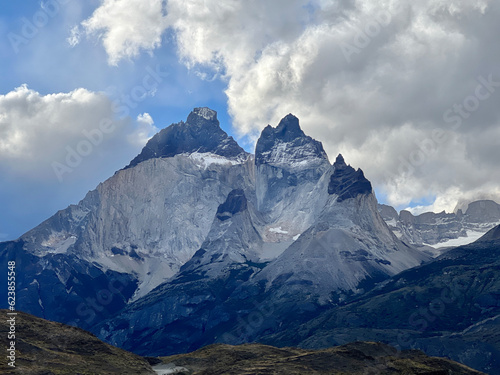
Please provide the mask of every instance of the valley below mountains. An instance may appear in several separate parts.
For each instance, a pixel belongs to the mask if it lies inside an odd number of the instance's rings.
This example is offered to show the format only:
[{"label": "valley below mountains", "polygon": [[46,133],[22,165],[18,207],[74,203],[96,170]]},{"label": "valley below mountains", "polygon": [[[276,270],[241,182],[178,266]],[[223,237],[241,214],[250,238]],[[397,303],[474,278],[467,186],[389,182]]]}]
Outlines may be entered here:
[{"label": "valley below mountains", "polygon": [[[167,127],[151,138],[138,156],[76,204],[67,207],[16,240],[0,243],[0,262],[6,270],[8,261],[17,261],[17,309],[37,317],[85,329],[109,344],[136,354],[127,358],[151,372],[150,364],[138,356],[161,357],[164,365],[173,362],[191,374],[255,373],[368,374],[402,373],[415,374],[469,374],[480,373],[446,360],[431,359],[427,356],[446,357],[484,373],[500,374],[500,205],[492,201],[471,202],[465,212],[413,214],[378,204],[370,181],[339,154],[331,164],[322,144],[304,133],[295,115],[286,115],[276,127],[266,126],[257,142],[254,154],[248,153],[220,128],[216,112],[207,108],[195,108],[185,120]],[[283,372],[274,372],[272,363],[282,363]],[[7,301],[6,290],[0,290],[1,301]],[[327,368],[339,364],[338,373]]]}]

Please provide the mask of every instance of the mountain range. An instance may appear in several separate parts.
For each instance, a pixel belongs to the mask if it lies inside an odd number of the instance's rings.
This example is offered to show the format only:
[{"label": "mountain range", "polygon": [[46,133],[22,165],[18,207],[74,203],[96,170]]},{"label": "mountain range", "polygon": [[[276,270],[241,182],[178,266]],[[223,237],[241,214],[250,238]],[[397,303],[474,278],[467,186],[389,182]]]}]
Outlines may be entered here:
[{"label": "mountain range", "polygon": [[[216,112],[207,108],[195,108],[186,121],[171,125],[154,136],[132,162],[85,196],[79,203],[62,210],[15,241],[0,243],[0,259],[5,268],[9,260],[17,260],[17,308],[37,316],[90,330],[105,341],[138,354],[152,356],[186,353],[212,343],[239,344],[250,342],[320,348],[365,339],[389,342],[400,346],[399,334],[414,338],[406,346],[449,357],[486,372],[498,365],[498,341],[480,332],[495,331],[500,307],[496,277],[498,237],[494,231],[472,244],[442,253],[428,246],[446,246],[447,240],[462,238],[473,230],[482,233],[494,227],[500,218],[496,202],[472,202],[466,212],[414,215],[378,204],[371,184],[361,170],[348,165],[340,154],[332,165],[321,143],[304,134],[297,118],[289,113],[276,127],[266,126],[256,144],[255,155],[246,152],[220,128]],[[464,300],[458,313],[441,300],[452,320],[424,318],[427,323],[423,336],[408,320],[416,310],[434,301],[446,285],[459,285]],[[490,353],[489,362],[477,362],[481,353]],[[467,348],[467,356],[461,356],[459,348]]]},{"label": "mountain range", "polygon": [[438,213],[428,212],[415,216],[407,210],[403,210],[398,214],[393,207],[385,205],[379,205],[379,211],[386,222],[391,229],[399,238],[408,243],[417,246],[426,246],[431,247],[437,250],[450,247],[464,245],[473,242],[493,227],[500,224],[500,205],[491,200],[473,201],[467,205],[464,213],[460,208],[453,213],[448,213],[444,212]]}]

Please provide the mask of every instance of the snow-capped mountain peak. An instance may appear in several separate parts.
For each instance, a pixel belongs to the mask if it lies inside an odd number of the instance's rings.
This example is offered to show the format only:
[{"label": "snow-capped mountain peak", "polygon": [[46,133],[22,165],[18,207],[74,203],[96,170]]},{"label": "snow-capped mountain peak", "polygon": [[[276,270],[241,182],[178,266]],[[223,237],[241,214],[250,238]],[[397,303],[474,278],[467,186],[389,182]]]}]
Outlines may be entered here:
[{"label": "snow-capped mountain peak", "polygon": [[[26,270],[25,280],[42,280],[41,288],[56,291],[51,295],[33,295],[33,302],[27,295],[25,307],[43,306],[48,317],[87,328],[93,324],[82,311],[88,305],[89,296],[98,296],[118,277],[127,283],[114,311],[99,310],[99,319],[120,309],[127,303],[136,308],[129,327],[111,333],[113,340],[128,341],[136,330],[162,326],[169,335],[168,325],[186,317],[204,325],[197,314],[207,311],[210,316],[218,316],[216,309],[227,298],[239,301],[261,292],[262,285],[278,299],[296,291],[298,298],[330,304],[331,293],[356,292],[364,281],[374,282],[421,263],[428,258],[416,250],[404,246],[391,232],[378,213],[371,185],[362,172],[347,165],[340,154],[332,167],[321,143],[303,132],[296,117],[288,114],[275,128],[267,126],[256,144],[255,160],[220,128],[216,112],[206,108],[195,108],[186,121],[171,125],[154,136],[130,165],[101,184],[78,204],[62,211],[25,235],[16,246],[32,258],[37,266]],[[96,282],[83,290],[81,285],[94,278]],[[47,272],[51,274],[49,285],[41,275]],[[68,307],[59,301],[71,301]],[[207,327],[218,322],[211,319]],[[51,258],[50,270],[46,266]]]},{"label": "snow-capped mountain peak", "polygon": [[216,111],[204,107],[202,108],[195,108],[189,115],[186,122],[181,122],[168,126],[151,138],[141,152],[126,168],[131,168],[149,159],[158,158],[172,157],[179,154],[204,153],[210,153],[227,158],[244,158],[248,154],[238,145],[236,141],[220,128]]},{"label": "snow-capped mountain peak", "polygon": [[256,145],[256,165],[265,164],[286,168],[298,168],[302,169],[309,168],[313,165],[324,164],[324,160],[328,161],[328,156],[324,150],[321,142],[315,140],[304,133],[300,127],[298,118],[291,114],[289,114],[281,120],[278,126],[274,128],[269,125],[263,130],[259,139]]}]

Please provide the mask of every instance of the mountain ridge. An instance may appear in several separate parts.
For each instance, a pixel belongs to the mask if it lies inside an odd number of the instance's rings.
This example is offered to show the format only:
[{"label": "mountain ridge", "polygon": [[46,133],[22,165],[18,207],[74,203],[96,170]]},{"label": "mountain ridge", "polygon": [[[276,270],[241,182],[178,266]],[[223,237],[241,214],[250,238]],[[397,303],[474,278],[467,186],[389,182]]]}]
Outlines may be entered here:
[{"label": "mountain ridge", "polygon": [[[297,117],[289,114],[275,127],[266,126],[257,142],[255,155],[246,153],[220,128],[215,111],[205,108],[195,108],[186,121],[171,125],[154,136],[130,165],[102,183],[79,203],[61,211],[12,243],[0,243],[1,265],[14,257],[26,266],[19,278],[20,309],[90,329],[101,339],[140,354],[157,355],[190,351],[215,342],[237,344],[291,332],[325,312],[343,305],[389,283],[399,273],[432,261],[431,256],[397,237],[383,219],[371,184],[360,170],[348,165],[340,153],[332,166],[321,143],[303,133]],[[155,342],[165,343],[161,348]]]},{"label": "mountain ridge", "polygon": [[169,344],[162,349],[167,353],[196,348],[222,337],[238,336],[240,316],[246,316],[250,303],[261,304],[265,299],[290,306],[268,317],[268,324],[274,325],[293,316],[302,319],[315,310],[324,308],[344,294],[361,293],[367,285],[383,280],[403,270],[430,260],[429,256],[405,245],[394,236],[377,211],[376,200],[370,183],[361,171],[346,165],[341,155],[332,166],[319,143],[304,134],[296,117],[288,115],[274,128],[269,126],[264,129],[256,147],[255,167],[255,184],[231,191],[217,209],[208,235],[193,256],[172,279],[165,281],[148,294],[130,304],[115,318],[107,320],[95,328],[95,332],[107,341],[140,353],[155,349],[148,342],[150,336]]},{"label": "mountain ridge", "polygon": [[[458,209],[457,213],[447,213],[443,211],[439,213],[427,212],[415,216],[407,210],[401,210],[399,214],[393,207],[382,204],[378,206],[379,211],[386,222],[393,231],[399,238],[408,243],[419,246],[426,245],[436,248],[458,246],[470,243],[477,239],[500,222],[500,204],[490,200],[483,200],[479,201],[470,202],[465,213]],[[433,252],[439,254],[438,250]]]}]

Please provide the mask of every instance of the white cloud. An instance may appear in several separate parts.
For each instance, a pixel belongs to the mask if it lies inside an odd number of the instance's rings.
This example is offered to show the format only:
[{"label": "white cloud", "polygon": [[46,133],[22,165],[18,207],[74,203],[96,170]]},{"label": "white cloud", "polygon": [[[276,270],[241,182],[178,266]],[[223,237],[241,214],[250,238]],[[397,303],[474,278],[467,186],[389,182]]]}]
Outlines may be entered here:
[{"label": "white cloud", "polygon": [[161,45],[161,36],[167,27],[166,20],[164,14],[164,1],[160,0],[151,0],[147,1],[139,0],[104,0],[102,5],[95,11],[91,17],[82,23],[86,33],[98,35],[101,39],[109,57],[109,63],[115,66],[122,58],[131,58],[137,56],[141,50],[151,51]]},{"label": "white cloud", "polygon": [[[130,119],[116,120],[111,101],[104,93],[93,92],[80,88],[68,93],[59,93],[43,95],[23,85],[8,93],[0,96],[0,169],[9,174],[30,176],[33,180],[56,182],[60,179],[55,172],[54,163],[68,167],[63,174],[64,178],[75,179],[87,178],[85,173],[101,164],[103,153],[119,149],[132,154],[141,149],[138,145],[122,147],[127,144],[126,136],[136,131]],[[77,158],[82,167],[82,173],[70,173],[77,168],[76,161],[68,164],[67,159],[72,152],[79,154]],[[147,115],[141,119],[142,124],[148,121]]]},{"label": "white cloud", "polygon": [[79,25],[77,25],[70,29],[70,35],[66,40],[71,47],[74,47],[80,43],[81,37],[81,30]]},{"label": "white cloud", "polygon": [[[237,131],[253,139],[267,123],[275,124],[289,112],[296,114],[307,132],[324,143],[331,157],[340,151],[352,165],[361,166],[392,205],[404,206],[423,197],[436,196],[435,208],[452,207],[453,203],[478,191],[497,191],[500,184],[499,148],[495,142],[500,116],[496,105],[500,92],[491,92],[491,99],[481,100],[478,107],[466,113],[458,127],[443,118],[446,111],[467,103],[468,98],[475,95],[478,77],[500,79],[500,57],[494,36],[500,34],[500,5],[492,0],[467,1],[424,0],[417,2],[395,0],[377,1],[342,0],[285,1],[181,0],[168,0],[165,17],[158,0],[149,6],[130,6],[130,2],[107,0],[84,25],[89,32],[102,31],[103,42],[112,63],[136,55],[142,49],[149,51],[160,46],[162,33],[169,27],[175,32],[180,60],[190,67],[210,69],[227,82],[228,107]],[[435,142],[433,134],[441,129],[446,136],[445,141]],[[426,144],[431,151],[420,151]]]},{"label": "white cloud", "polygon": [[37,170],[37,163],[46,162],[56,157],[59,149],[63,149],[66,144],[76,137],[82,137],[81,131],[85,129],[89,130],[98,124],[100,120],[111,114],[109,100],[102,94],[91,92],[85,89],[78,89],[68,93],[63,93],[43,95],[23,85],[4,95],[0,95],[0,133],[0,152],[1,160],[17,163],[16,167]]},{"label": "white cloud", "polygon": [[142,148],[152,136],[156,134],[160,130],[154,126],[154,121],[149,113],[142,113],[137,118],[137,127],[135,131],[127,137],[128,140],[131,144]]}]

